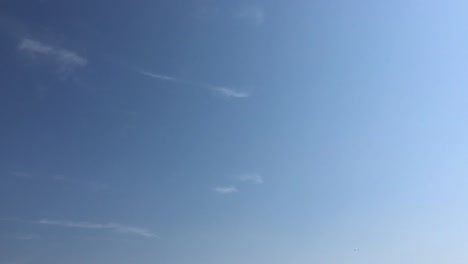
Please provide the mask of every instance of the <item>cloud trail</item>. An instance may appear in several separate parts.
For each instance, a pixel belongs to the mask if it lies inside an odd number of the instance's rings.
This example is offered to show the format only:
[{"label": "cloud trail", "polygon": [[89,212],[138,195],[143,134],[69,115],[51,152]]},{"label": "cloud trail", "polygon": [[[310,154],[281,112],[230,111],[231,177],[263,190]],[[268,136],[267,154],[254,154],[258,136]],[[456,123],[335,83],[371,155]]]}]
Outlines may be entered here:
[{"label": "cloud trail", "polygon": [[18,50],[22,52],[30,53],[30,54],[47,56],[54,59],[58,63],[62,69],[67,70],[71,70],[75,68],[82,67],[86,66],[89,63],[87,59],[77,54],[76,52],[61,48],[51,46],[29,38],[23,38],[18,45]]},{"label": "cloud trail", "polygon": [[150,238],[157,237],[155,234],[148,230],[143,228],[125,225],[117,223],[103,223],[81,222],[65,220],[58,220],[42,219],[38,221],[31,221],[18,218],[0,218],[0,221],[6,221],[22,223],[31,224],[45,225],[66,228],[85,229],[108,230],[118,233],[125,234],[131,234]]},{"label": "cloud trail", "polygon": [[247,182],[255,184],[263,184],[264,182],[262,176],[258,174],[243,174],[238,176],[239,181],[243,182]]},{"label": "cloud trail", "polygon": [[35,222],[38,224],[72,228],[91,229],[106,229],[114,231],[120,233],[125,233],[138,235],[146,237],[154,237],[155,235],[149,231],[145,229],[131,226],[128,226],[116,223],[109,223],[105,224],[85,222],[63,221],[44,219]]},{"label": "cloud trail", "polygon": [[197,87],[210,90],[224,97],[229,98],[246,98],[250,96],[248,93],[235,90],[234,89],[222,86],[218,86],[206,83],[187,80],[181,79],[176,77],[158,73],[155,73],[132,67],[132,70],[144,76],[163,81],[171,82],[179,84]]},{"label": "cloud trail", "polygon": [[225,97],[240,98],[245,98],[249,97],[249,94],[244,92],[240,92],[229,88],[223,87],[212,87],[211,89],[216,92],[217,92]]},{"label": "cloud trail", "polygon": [[214,188],[214,191],[220,194],[230,194],[238,192],[238,189],[234,186],[219,186]]}]

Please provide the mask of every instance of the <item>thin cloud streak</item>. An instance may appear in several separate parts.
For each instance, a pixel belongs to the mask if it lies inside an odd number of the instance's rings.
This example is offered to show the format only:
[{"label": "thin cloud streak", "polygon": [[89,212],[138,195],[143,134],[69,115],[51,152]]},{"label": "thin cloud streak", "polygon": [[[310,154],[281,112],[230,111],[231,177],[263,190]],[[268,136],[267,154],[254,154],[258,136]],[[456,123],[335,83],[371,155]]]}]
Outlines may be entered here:
[{"label": "thin cloud streak", "polygon": [[171,76],[157,74],[141,70],[139,73],[149,77],[158,79],[166,81],[178,81],[173,77],[169,77]]},{"label": "thin cloud streak", "polygon": [[21,223],[26,224],[33,224],[53,226],[65,228],[85,229],[108,230],[118,233],[125,234],[131,234],[151,238],[157,237],[157,235],[146,229],[132,226],[125,225],[117,223],[106,223],[106,224],[87,222],[82,222],[63,220],[58,220],[42,219],[38,221],[31,221],[13,217],[7,218],[0,218],[0,221],[4,221]]},{"label": "thin cloud streak", "polygon": [[250,96],[248,93],[244,92],[237,91],[231,88],[213,85],[211,84],[186,80],[166,75],[147,71],[136,68],[131,69],[140,74],[154,79],[186,85],[208,89],[224,97],[229,98],[246,98]]},{"label": "thin cloud streak", "polygon": [[116,223],[109,223],[105,224],[85,222],[63,221],[51,220],[45,219],[36,222],[37,224],[54,226],[71,228],[88,229],[105,229],[120,233],[132,234],[147,237],[155,237],[155,234],[145,229],[131,226],[128,226]]},{"label": "thin cloud streak", "polygon": [[238,189],[234,186],[219,186],[214,188],[214,191],[220,194],[230,194],[238,192]]},{"label": "thin cloud streak", "polygon": [[56,60],[56,61],[63,69],[70,70],[74,68],[87,66],[88,60],[85,58],[72,51],[65,49],[54,47],[29,38],[23,38],[18,45],[18,50],[22,52],[26,52],[31,54],[38,55],[48,56]]},{"label": "thin cloud streak", "polygon": [[221,8],[220,6],[215,4],[216,5],[202,7],[197,10],[197,16],[201,18],[217,18],[224,17],[228,16],[240,22],[253,26],[260,26],[265,23],[266,19],[266,14],[265,9],[260,6],[252,4],[248,4],[237,6],[236,10],[226,9]]},{"label": "thin cloud streak", "polygon": [[238,176],[239,181],[243,182],[247,182],[255,184],[263,184],[264,182],[262,176],[258,174],[245,174]]},{"label": "thin cloud streak", "polygon": [[230,97],[235,98],[245,98],[249,97],[249,95],[248,93],[236,91],[232,89],[224,87],[213,87],[212,90],[222,95],[222,96],[230,98]]}]

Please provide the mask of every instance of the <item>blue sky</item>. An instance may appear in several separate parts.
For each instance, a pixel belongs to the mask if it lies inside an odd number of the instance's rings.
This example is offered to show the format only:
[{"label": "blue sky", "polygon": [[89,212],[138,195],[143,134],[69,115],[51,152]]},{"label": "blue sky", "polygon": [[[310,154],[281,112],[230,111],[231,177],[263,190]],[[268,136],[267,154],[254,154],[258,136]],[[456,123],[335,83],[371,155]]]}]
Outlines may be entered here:
[{"label": "blue sky", "polygon": [[468,184],[468,88],[468,43],[466,1],[234,1],[212,0],[172,1],[110,1],[8,0],[0,2],[0,264],[103,263],[231,264],[268,263],[466,263]]}]

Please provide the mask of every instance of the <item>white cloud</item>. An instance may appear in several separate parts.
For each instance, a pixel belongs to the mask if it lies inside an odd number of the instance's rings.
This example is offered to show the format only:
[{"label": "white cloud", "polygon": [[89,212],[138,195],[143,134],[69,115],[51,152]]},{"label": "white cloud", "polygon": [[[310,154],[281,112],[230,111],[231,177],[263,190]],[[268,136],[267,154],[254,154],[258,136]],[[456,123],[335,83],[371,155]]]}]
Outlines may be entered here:
[{"label": "white cloud", "polygon": [[89,63],[87,59],[79,55],[75,52],[69,50],[51,46],[32,39],[27,38],[23,38],[18,45],[18,51],[29,53],[34,55],[38,55],[47,56],[55,60],[62,70],[66,70],[69,71],[76,68],[85,66]]},{"label": "white cloud", "polygon": [[146,75],[146,76],[162,80],[167,81],[177,81],[177,79],[173,77],[165,75],[157,74],[142,70],[137,71],[141,74]]},{"label": "white cloud", "polygon": [[247,5],[249,6],[244,6],[236,15],[237,18],[241,20],[258,26],[263,24],[265,21],[265,13],[263,9],[257,6],[251,5]]},{"label": "white cloud", "polygon": [[177,83],[179,84],[197,87],[205,89],[208,89],[217,93],[224,97],[231,98],[236,98],[240,99],[249,97],[248,93],[237,91],[233,89],[225,87],[213,85],[211,84],[183,79],[172,76],[156,73],[151,72],[143,70],[133,67],[131,69],[140,74],[151,78],[169,82]]},{"label": "white cloud", "polygon": [[131,226],[128,226],[116,223],[110,223],[104,224],[85,222],[63,221],[51,220],[45,219],[35,222],[35,223],[43,225],[48,225],[62,227],[70,228],[89,229],[105,229],[115,231],[113,232],[132,234],[147,237],[155,237],[155,234],[145,229]]},{"label": "white cloud", "polygon": [[249,95],[248,93],[242,92],[237,91],[230,88],[222,87],[212,87],[211,89],[216,92],[225,97],[232,98],[245,98],[249,97]]},{"label": "white cloud", "polygon": [[33,53],[37,53],[41,54],[48,55],[54,52],[54,49],[50,46],[45,45],[37,41],[29,39],[22,39],[20,43],[19,44],[18,49],[21,50],[28,51]]},{"label": "white cloud", "polygon": [[214,188],[214,191],[220,194],[230,194],[238,192],[238,189],[234,186],[219,186]]},{"label": "white cloud", "polygon": [[262,184],[264,182],[262,176],[258,174],[243,174],[238,176],[238,179],[243,182],[247,182],[255,184]]},{"label": "white cloud", "polygon": [[58,59],[61,63],[66,65],[76,67],[74,66],[81,67],[86,66],[88,62],[89,61],[85,58],[80,56],[74,52],[66,50],[58,50],[56,53]]}]

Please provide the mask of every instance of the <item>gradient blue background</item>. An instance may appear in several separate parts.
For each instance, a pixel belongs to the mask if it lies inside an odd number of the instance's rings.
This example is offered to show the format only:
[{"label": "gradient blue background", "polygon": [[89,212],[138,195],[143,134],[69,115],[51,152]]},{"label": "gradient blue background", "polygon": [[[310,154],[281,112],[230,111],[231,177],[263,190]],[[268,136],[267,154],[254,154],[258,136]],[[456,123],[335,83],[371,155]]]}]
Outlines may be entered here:
[{"label": "gradient blue background", "polygon": [[[468,21],[466,1],[223,1],[113,1],[0,0],[0,217],[0,264],[157,263],[178,264],[299,263],[468,263],[468,233]],[[24,37],[75,52],[88,60],[88,64],[65,74],[43,56],[31,58],[17,48]],[[147,238],[99,230],[40,225],[33,222],[42,219],[100,223],[114,222],[147,228],[159,236]],[[249,92],[249,98],[224,98],[199,87],[152,79],[132,71],[132,66],[189,80],[228,86]],[[236,176],[256,172],[265,180],[263,184],[241,183]],[[212,188],[232,185],[239,189],[238,193],[218,194]],[[245,9],[258,11],[261,17],[242,16]]]}]

